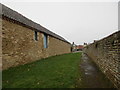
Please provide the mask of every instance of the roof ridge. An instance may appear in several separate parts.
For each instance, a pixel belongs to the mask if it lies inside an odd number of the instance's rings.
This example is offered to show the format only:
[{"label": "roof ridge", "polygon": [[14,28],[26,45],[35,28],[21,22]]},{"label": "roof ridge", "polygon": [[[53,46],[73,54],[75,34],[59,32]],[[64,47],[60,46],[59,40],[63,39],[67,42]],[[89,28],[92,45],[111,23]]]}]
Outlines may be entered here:
[{"label": "roof ridge", "polygon": [[4,16],[11,19],[19,22],[25,25],[33,28],[39,31],[40,32],[42,32],[54,37],[61,40],[70,44],[70,42],[69,42],[59,35],[51,31],[46,28],[35,22],[30,19],[29,19],[16,11],[11,9],[11,8],[8,7],[2,4],[1,3],[2,7],[2,16]]}]

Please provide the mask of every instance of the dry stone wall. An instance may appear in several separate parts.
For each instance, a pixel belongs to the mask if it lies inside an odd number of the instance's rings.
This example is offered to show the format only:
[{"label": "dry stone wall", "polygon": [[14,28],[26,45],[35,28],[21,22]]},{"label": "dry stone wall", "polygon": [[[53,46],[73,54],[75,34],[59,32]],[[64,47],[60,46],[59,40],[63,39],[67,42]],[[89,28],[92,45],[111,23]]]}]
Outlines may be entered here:
[{"label": "dry stone wall", "polygon": [[2,69],[9,69],[7,68],[19,65],[28,63],[45,58],[51,56],[58,55],[66,53],[70,53],[71,51],[70,52],[71,45],[68,43],[55,38],[51,36],[48,36],[48,48],[44,48],[43,43],[43,33],[39,32],[38,33],[38,41],[35,41],[34,38],[34,30],[32,30],[29,28],[23,26],[14,22],[4,19],[2,21],[2,65]]},{"label": "dry stone wall", "polygon": [[90,57],[94,60],[94,61],[106,75],[115,85],[116,87],[120,88],[120,31],[119,31],[117,32],[116,32],[109,36],[93,43],[89,45],[84,48],[84,52]]}]

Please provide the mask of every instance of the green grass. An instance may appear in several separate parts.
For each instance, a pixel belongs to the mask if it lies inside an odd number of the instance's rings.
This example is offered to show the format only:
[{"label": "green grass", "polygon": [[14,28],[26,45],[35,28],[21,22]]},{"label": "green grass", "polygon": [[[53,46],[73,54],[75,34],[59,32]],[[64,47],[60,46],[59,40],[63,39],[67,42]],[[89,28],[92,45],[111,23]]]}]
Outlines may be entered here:
[{"label": "green grass", "polygon": [[68,53],[70,54],[58,55],[60,56],[55,56],[40,60],[37,61],[29,64],[23,65],[16,67],[11,68],[2,72],[3,77],[2,85],[3,83],[3,88],[75,88],[76,86],[76,82],[78,78],[79,74],[79,71],[78,66],[80,61],[81,53]]}]

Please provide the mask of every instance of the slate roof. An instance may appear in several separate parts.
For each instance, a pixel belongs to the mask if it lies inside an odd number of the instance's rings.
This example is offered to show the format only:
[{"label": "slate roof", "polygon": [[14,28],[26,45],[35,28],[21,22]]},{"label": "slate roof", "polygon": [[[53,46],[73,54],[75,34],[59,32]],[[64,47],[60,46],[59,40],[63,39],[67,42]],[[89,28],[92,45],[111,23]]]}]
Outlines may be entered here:
[{"label": "slate roof", "polygon": [[47,34],[61,40],[70,44],[69,42],[62,37],[45,28],[39,24],[38,24],[33,21],[29,19],[17,12],[13,10],[2,4],[2,16],[4,16],[11,19],[21,23],[27,26],[34,28],[34,30],[36,30]]}]

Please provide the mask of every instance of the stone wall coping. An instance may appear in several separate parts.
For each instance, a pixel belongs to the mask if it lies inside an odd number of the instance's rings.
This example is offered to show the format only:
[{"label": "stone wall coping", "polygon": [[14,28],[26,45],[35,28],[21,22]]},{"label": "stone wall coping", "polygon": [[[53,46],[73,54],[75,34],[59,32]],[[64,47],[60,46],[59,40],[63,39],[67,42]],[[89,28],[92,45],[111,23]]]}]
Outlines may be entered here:
[{"label": "stone wall coping", "polygon": [[116,34],[117,34],[117,37],[120,37],[118,34],[119,32],[120,34],[120,30],[119,30],[115,32],[114,33],[107,36],[101,39],[89,44],[90,45],[86,45],[88,46],[91,45],[95,43],[99,43],[99,42],[104,40]]}]

